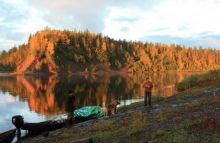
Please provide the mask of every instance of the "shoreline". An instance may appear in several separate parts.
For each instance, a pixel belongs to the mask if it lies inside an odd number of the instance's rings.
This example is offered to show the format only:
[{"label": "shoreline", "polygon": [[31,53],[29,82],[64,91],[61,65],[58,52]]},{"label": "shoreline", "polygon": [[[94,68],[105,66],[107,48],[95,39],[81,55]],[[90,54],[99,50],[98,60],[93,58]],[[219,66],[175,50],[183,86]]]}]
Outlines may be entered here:
[{"label": "shoreline", "polygon": [[[0,76],[33,76],[49,76],[54,75],[59,76],[66,75],[70,76],[74,75],[79,76],[86,76],[93,75],[91,76],[102,75],[111,75],[109,76],[116,75],[123,75],[132,76],[136,74],[128,71],[120,70],[112,70],[110,71],[105,71],[89,72],[80,71],[78,72],[62,72],[58,73],[44,72],[0,72]],[[150,73],[154,74],[157,73],[177,72],[184,73],[204,73],[208,71],[210,70],[206,70],[200,71],[202,70],[197,71],[189,70],[181,70],[183,71],[177,70],[169,70],[167,71],[151,71]],[[145,72],[148,73],[148,71]],[[143,71],[142,73],[144,73]]]},{"label": "shoreline", "polygon": [[[154,142],[161,142],[160,139],[165,139],[164,136],[171,133],[173,134],[178,125],[179,130],[184,130],[184,132],[177,133],[177,136],[182,136],[183,133],[185,136],[182,141],[186,141],[187,138],[191,138],[190,134],[185,135],[185,128],[181,127],[189,120],[184,116],[192,116],[191,113],[194,113],[193,116],[199,114],[203,112],[209,112],[209,109],[205,109],[208,107],[210,108],[212,107],[218,109],[218,105],[213,95],[213,92],[216,92],[216,98],[220,98],[220,88],[208,87],[210,88],[194,89],[178,94],[172,97],[164,98],[153,99],[153,107],[147,107],[143,106],[143,102],[139,102],[126,106],[122,107],[118,109],[118,113],[112,116],[106,117],[99,119],[90,120],[82,123],[77,124],[67,128],[63,128],[55,131],[49,132],[47,137],[40,135],[36,137],[24,139],[24,143],[32,142],[35,143],[45,142],[48,143],[59,143],[63,142],[68,143],[72,142],[74,140],[85,138],[92,138],[95,142],[99,143],[104,142],[117,142],[138,141],[143,142],[144,140]],[[189,123],[191,128],[189,129],[194,128],[194,122],[200,123],[200,117],[193,118]],[[178,120],[178,123],[170,123],[169,119],[172,120]],[[218,111],[218,118],[215,120],[220,119],[220,114]],[[123,132],[122,137],[118,132]],[[211,118],[214,118],[212,114]],[[188,133],[188,127],[187,130]]]}]

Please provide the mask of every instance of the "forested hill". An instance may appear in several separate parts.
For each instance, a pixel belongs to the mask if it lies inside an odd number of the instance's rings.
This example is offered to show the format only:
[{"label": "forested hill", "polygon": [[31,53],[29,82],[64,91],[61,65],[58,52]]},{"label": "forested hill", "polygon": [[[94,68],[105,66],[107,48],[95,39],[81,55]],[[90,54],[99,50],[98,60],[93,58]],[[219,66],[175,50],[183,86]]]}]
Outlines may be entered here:
[{"label": "forested hill", "polygon": [[117,40],[98,34],[91,33],[87,31],[82,32],[70,31],[65,31],[51,30],[47,29],[47,30],[40,31],[29,37],[28,44],[24,44],[13,48],[7,52],[3,51],[0,56],[0,71],[9,71],[24,72],[28,71],[39,72],[51,72],[53,73],[68,72],[87,71],[94,72],[98,70],[127,70],[136,72],[150,70],[154,71],[175,70],[189,70],[191,71],[206,70],[220,67],[220,51],[209,49],[201,49],[189,48],[178,45],[170,45],[146,43],[121,40]]}]

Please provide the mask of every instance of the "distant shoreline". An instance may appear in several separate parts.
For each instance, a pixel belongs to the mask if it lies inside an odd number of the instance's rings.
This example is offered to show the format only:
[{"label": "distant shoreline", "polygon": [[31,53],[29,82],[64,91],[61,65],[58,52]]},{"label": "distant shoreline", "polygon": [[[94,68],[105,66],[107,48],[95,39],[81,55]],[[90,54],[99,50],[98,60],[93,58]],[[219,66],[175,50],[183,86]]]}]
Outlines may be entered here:
[{"label": "distant shoreline", "polygon": [[[43,76],[58,75],[56,76],[65,75],[72,75],[81,76],[96,75],[94,76],[99,75],[107,75],[105,74],[112,75],[126,75],[130,76],[135,75],[135,73],[123,70],[112,70],[110,71],[105,71],[89,72],[84,72],[86,71],[79,72],[81,71],[77,72],[62,72],[58,73],[42,72],[2,72],[1,70],[0,75],[1,76],[19,76],[17,75],[27,76],[31,75],[36,76]],[[189,70],[169,70],[165,71],[158,71],[150,72],[151,73],[171,72],[181,72],[186,73],[184,72],[188,73],[186,72],[192,73],[190,72],[197,73],[203,73],[208,71],[210,70],[195,70],[197,71]],[[146,73],[148,73],[147,70]],[[142,73],[144,73],[143,71]]]}]

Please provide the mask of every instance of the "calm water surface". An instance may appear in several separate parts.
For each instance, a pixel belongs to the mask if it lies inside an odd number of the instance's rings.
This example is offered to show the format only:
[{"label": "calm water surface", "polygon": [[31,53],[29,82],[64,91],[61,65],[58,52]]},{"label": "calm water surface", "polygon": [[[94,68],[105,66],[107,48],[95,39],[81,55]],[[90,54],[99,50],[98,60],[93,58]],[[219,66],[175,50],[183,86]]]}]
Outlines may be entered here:
[{"label": "calm water surface", "polygon": [[[0,116],[1,114],[0,123],[0,132],[15,128],[11,123],[11,117],[14,115],[22,115],[26,121],[31,122],[35,122],[47,120],[52,116],[58,114],[65,113],[65,106],[67,102],[68,98],[67,94],[69,89],[73,90],[76,96],[76,107],[95,105],[104,106],[110,103],[115,99],[120,101],[122,105],[128,104],[132,102],[143,100],[144,90],[142,87],[144,76],[133,76],[129,77],[121,76],[114,76],[110,77],[106,75],[100,77],[94,76],[83,77],[77,76],[67,77],[45,76],[41,77],[31,76],[22,76],[12,77],[0,76]],[[166,73],[158,73],[151,75],[154,86],[152,95],[157,96],[172,96],[175,92],[175,87],[177,83],[186,77],[193,73],[188,73],[168,72]]]}]

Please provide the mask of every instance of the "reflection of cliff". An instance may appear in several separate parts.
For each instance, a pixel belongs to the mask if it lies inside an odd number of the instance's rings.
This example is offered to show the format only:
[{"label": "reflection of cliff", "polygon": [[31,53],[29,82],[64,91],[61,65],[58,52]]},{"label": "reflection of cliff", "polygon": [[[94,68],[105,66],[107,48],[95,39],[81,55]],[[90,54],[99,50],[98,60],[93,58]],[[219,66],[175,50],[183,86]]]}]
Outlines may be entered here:
[{"label": "reflection of cliff", "polygon": [[54,88],[57,80],[55,76],[51,76],[46,79],[37,79],[33,77],[25,77],[19,76],[17,77],[1,77],[0,82],[0,88],[4,91],[9,91],[12,95],[16,96],[19,95],[20,100],[27,100],[30,110],[32,110],[43,115],[48,115],[57,114],[63,112],[64,110],[63,108],[59,108],[57,105],[54,94]]},{"label": "reflection of cliff", "polygon": [[26,88],[29,95],[29,99],[28,97],[29,103],[28,101],[30,109],[35,111],[36,112],[44,115],[48,115],[60,113],[64,112],[64,108],[59,108],[55,99],[54,90],[57,80],[57,78],[53,76],[51,76],[44,80],[36,79],[29,79],[29,81],[23,77],[21,81],[25,88]]},{"label": "reflection of cliff", "polygon": [[[24,76],[10,77],[0,77],[0,90],[4,92],[10,92],[10,94],[14,96],[18,96],[21,101],[27,100],[30,110],[34,111],[40,114],[48,116],[65,112],[65,105],[68,99],[68,90],[72,90],[76,97],[75,103],[77,107],[83,106],[96,105],[105,106],[114,101],[114,100],[118,100],[135,99],[142,98],[144,94],[144,90],[142,87],[142,83],[144,82],[145,76],[141,75],[138,75],[130,77],[115,76],[111,77],[107,76],[89,77],[82,77],[78,76],[70,77],[61,77],[59,78],[55,76],[43,77]],[[156,96],[158,95],[163,96],[172,96],[175,92],[175,86],[178,81],[186,76],[189,76],[189,74],[182,74],[175,72],[161,73],[155,74],[150,76],[152,79],[154,87],[152,95]]]},{"label": "reflection of cliff", "polygon": [[28,101],[29,109],[40,114],[47,116],[64,112],[65,108],[65,104],[68,99],[68,90],[72,90],[76,95],[76,99],[75,103],[77,107],[83,106],[96,105],[107,105],[115,100],[122,100],[126,99],[137,98],[140,94],[140,85],[131,78],[117,77],[88,77],[87,79],[83,77],[64,77],[58,78],[54,76],[47,77],[43,77],[23,76],[19,76],[15,77],[0,77],[0,89],[6,92],[10,92],[10,94],[14,96],[19,96],[20,101]]}]

